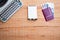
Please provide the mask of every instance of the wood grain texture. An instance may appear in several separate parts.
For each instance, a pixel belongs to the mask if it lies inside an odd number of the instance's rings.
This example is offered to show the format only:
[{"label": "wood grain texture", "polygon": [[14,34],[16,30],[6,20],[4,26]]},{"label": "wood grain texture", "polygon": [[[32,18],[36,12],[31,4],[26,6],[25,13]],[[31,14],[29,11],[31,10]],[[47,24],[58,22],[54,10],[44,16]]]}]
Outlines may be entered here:
[{"label": "wood grain texture", "polygon": [[[0,40],[60,40],[60,0],[22,0],[23,4],[23,7],[19,10],[15,13],[17,14],[15,14],[10,18],[12,19],[10,19],[5,23],[0,22]],[[43,15],[41,9],[42,11],[41,7],[41,3],[42,4],[48,2],[53,2],[55,5],[55,11],[54,16],[55,16],[54,20],[53,20],[46,22]],[[37,5],[38,7],[38,20],[36,21],[31,21],[27,20],[27,6],[29,5]]]}]

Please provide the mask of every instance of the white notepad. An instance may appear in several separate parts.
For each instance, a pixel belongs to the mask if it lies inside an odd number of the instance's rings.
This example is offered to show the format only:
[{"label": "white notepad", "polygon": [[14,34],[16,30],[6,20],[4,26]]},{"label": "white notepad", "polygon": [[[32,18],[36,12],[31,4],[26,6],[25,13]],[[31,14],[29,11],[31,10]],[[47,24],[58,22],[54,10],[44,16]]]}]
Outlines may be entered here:
[{"label": "white notepad", "polygon": [[28,19],[29,19],[32,20],[30,19],[36,20],[37,18],[37,6],[28,6]]}]

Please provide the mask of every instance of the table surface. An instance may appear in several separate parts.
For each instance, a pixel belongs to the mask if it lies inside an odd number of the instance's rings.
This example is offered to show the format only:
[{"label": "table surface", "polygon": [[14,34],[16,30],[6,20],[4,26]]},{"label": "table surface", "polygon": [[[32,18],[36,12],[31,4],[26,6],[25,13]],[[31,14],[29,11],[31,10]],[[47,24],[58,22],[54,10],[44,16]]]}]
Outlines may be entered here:
[{"label": "table surface", "polygon": [[[23,4],[23,7],[14,14],[11,18],[12,19],[10,19],[5,23],[0,22],[0,40],[60,40],[60,0],[22,0]],[[41,10],[42,10],[41,7],[42,4],[47,2],[53,2],[55,6],[55,11],[54,16],[55,16],[54,20],[53,20],[46,22],[44,18],[43,14]],[[38,20],[34,21],[31,21],[27,20],[27,12],[28,14],[27,9],[28,5],[37,5],[38,7]]]}]

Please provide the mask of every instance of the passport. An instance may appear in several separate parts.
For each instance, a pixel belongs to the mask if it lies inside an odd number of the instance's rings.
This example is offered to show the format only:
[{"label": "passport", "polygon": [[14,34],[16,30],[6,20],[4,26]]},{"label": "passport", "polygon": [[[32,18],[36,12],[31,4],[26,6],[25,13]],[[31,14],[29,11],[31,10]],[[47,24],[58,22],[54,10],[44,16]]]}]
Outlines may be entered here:
[{"label": "passport", "polygon": [[52,3],[46,3],[42,6],[42,10],[45,20],[48,21],[54,19],[54,4]]},{"label": "passport", "polygon": [[45,20],[48,21],[54,19],[54,17],[50,7],[47,8],[42,10]]}]

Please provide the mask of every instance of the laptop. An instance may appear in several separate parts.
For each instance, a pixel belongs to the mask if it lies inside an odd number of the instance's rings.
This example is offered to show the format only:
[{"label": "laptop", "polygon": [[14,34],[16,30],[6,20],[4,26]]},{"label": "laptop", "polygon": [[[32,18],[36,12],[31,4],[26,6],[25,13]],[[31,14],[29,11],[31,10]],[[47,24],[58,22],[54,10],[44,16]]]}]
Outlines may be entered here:
[{"label": "laptop", "polygon": [[2,22],[6,22],[9,18],[10,20],[10,18],[18,9],[22,7],[22,3],[21,0],[0,0],[0,19]]}]

